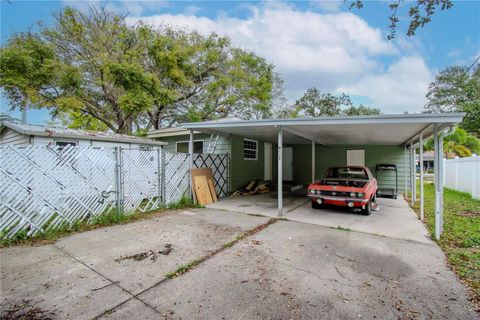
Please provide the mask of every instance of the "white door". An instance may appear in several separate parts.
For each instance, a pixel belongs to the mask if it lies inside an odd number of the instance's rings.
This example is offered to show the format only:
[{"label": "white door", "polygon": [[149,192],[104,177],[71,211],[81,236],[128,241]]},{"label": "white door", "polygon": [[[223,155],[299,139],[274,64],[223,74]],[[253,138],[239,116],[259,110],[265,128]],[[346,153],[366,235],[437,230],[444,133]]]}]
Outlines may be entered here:
[{"label": "white door", "polygon": [[283,180],[286,181],[292,181],[293,179],[293,148],[291,147],[284,147],[283,150],[282,168]]},{"label": "white door", "polygon": [[365,150],[361,149],[359,150],[347,150],[347,165],[358,166],[365,166]]},{"label": "white door", "polygon": [[264,146],[264,180],[272,180],[272,144],[265,141]]}]

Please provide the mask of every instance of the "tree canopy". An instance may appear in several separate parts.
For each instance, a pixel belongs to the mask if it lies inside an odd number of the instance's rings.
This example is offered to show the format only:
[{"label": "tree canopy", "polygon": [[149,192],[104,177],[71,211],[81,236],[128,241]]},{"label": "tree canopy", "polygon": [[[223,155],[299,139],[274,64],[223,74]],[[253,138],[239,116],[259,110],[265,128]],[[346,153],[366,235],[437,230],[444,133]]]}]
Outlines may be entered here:
[{"label": "tree canopy", "polygon": [[179,122],[209,120],[230,116],[247,119],[270,116],[275,77],[273,66],[253,53],[234,47],[228,38],[212,34],[208,36],[167,27],[156,29],[142,23],[132,26],[127,25],[125,17],[93,6],[87,12],[68,7],[54,15],[55,19],[53,26],[42,25],[38,33],[29,32],[13,35],[1,49],[0,72],[0,85],[13,108],[48,108],[54,118],[63,119],[70,127],[112,131],[123,133],[170,126]]},{"label": "tree canopy", "polygon": [[[409,20],[407,32],[407,36],[414,36],[418,28],[423,27],[427,24],[430,23],[437,10],[445,11],[453,7],[453,0],[417,0],[415,1],[408,1],[408,14]],[[390,16],[388,18],[390,22],[388,27],[390,31],[387,37],[390,40],[395,38],[398,25],[400,21],[398,10],[405,0],[395,0],[393,1],[389,1],[388,5],[391,12]],[[357,9],[362,9],[364,5],[365,0],[355,0],[350,2],[350,9],[356,8]]]},{"label": "tree canopy", "polygon": [[345,116],[366,115],[376,115],[380,114],[380,110],[376,108],[372,108],[361,105],[357,106],[354,106],[349,96],[343,93],[339,95],[334,95],[330,93],[323,93],[315,87],[308,89],[301,98],[296,101],[293,107],[283,109],[280,113],[280,117],[288,118],[309,117],[327,117],[345,115]]},{"label": "tree canopy", "polygon": [[429,87],[429,90],[426,96],[428,100],[423,112],[441,113],[439,112],[465,112],[466,116],[460,126],[468,132],[480,138],[480,66],[478,65],[471,70],[466,67],[458,66],[449,67],[439,73]]}]

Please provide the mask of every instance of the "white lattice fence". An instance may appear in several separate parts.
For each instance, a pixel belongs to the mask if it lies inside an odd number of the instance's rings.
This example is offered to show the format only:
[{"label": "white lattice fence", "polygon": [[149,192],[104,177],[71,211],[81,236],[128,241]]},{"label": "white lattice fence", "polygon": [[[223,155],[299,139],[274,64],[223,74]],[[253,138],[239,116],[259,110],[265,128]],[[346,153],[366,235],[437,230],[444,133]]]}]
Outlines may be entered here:
[{"label": "white lattice fence", "polygon": [[[63,148],[44,145],[30,146],[25,147],[13,146],[0,146],[0,238],[10,238],[18,234],[30,236],[66,225],[70,225],[80,220],[91,220],[114,209],[127,214],[139,211],[144,212],[179,201],[183,196],[190,196],[190,182],[189,173],[190,159],[189,154],[164,152],[159,149],[136,149],[69,146]],[[228,193],[228,155],[195,155],[194,167],[212,167],[219,197]]]},{"label": "white lattice fence", "polygon": [[162,205],[161,196],[162,193],[161,188],[161,152],[157,149],[121,149],[121,156],[122,180],[121,182],[122,186],[123,210],[127,212],[138,210],[143,212],[155,209]]},{"label": "white lattice fence", "polygon": [[2,238],[9,238],[20,232],[26,233],[30,236],[48,229],[54,229],[65,224],[71,224],[78,220],[89,219],[105,212],[112,206],[114,179],[114,159],[112,149],[93,149],[89,147],[77,147],[53,148],[45,146],[36,146],[16,147],[9,146],[0,148],[0,175],[2,183],[0,185],[0,230]]},{"label": "white lattice fence", "polygon": [[179,201],[182,197],[190,195],[190,190],[189,165],[190,167],[189,158],[190,158],[189,154],[183,153],[174,153],[164,152],[164,170],[165,188],[164,195],[166,204],[169,204],[173,202]]}]

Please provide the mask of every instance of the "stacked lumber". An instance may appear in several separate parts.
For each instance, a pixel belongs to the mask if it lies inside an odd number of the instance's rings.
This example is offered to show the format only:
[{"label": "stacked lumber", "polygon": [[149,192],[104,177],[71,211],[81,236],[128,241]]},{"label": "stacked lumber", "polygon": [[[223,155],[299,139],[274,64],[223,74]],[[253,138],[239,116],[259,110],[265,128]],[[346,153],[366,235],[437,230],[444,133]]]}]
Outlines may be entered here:
[{"label": "stacked lumber", "polygon": [[218,199],[214,182],[212,168],[197,168],[195,169],[191,169],[192,182],[196,200],[198,204],[202,205],[206,205],[218,201]]},{"label": "stacked lumber", "polygon": [[243,196],[248,195],[261,194],[265,193],[270,192],[270,189],[271,181],[251,180],[253,181],[250,181],[244,186],[239,189],[233,193],[232,192],[232,196],[237,196],[241,195]]}]

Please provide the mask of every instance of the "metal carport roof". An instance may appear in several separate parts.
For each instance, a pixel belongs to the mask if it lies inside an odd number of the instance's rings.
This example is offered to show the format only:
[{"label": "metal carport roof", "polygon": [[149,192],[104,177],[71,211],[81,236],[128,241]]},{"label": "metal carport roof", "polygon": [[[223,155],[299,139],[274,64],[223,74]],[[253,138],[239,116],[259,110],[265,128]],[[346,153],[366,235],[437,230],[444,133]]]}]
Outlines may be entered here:
[{"label": "metal carport roof", "polygon": [[439,131],[462,121],[464,113],[443,113],[439,114],[407,114],[385,115],[338,117],[283,119],[233,120],[223,120],[189,123],[181,125],[186,129],[193,129],[200,132],[217,134],[228,136],[232,134],[277,143],[278,127],[282,127],[284,131],[283,142],[293,144],[308,144],[312,141],[324,145],[366,145],[370,144],[381,145],[403,145],[422,132],[425,139],[433,134],[433,125],[438,124]]}]

